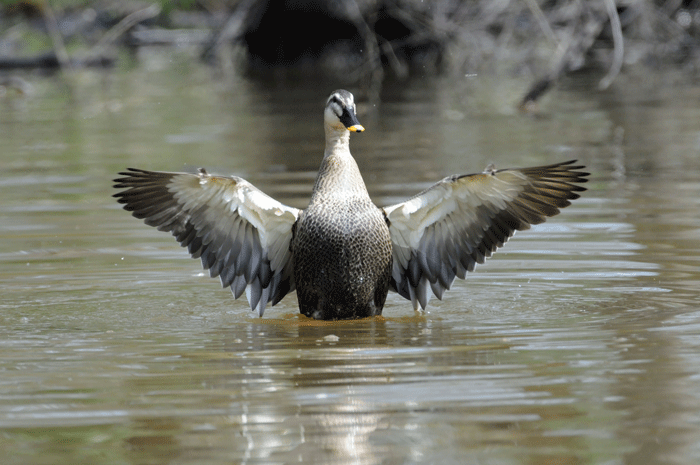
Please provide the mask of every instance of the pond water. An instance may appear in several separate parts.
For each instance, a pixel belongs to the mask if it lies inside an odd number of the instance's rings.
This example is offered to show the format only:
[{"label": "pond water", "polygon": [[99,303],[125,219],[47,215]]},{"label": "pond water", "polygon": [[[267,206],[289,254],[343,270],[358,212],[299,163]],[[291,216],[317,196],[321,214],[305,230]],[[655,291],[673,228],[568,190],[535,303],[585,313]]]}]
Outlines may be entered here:
[{"label": "pond water", "polygon": [[480,171],[492,162],[501,167],[543,164],[577,158],[593,173],[586,193],[562,214],[517,236],[422,315],[414,314],[410,302],[390,293],[383,317],[347,322],[316,322],[299,315],[294,294],[256,319],[244,299],[236,301],[168,236],[142,224],[116,205],[111,180],[127,166],[170,171],[190,170],[203,165],[212,173],[241,175],[289,206],[305,207],[323,151],[322,110],[326,97],[339,83],[290,79],[262,82],[221,75],[187,58],[157,54],[129,69],[77,72],[70,77],[23,75],[34,86],[31,96],[7,94],[0,100],[0,284],[0,453],[5,464],[222,464],[227,463],[419,464],[694,464],[700,461],[700,110],[700,88],[678,75],[621,75],[607,92],[596,91],[596,77],[573,77],[544,99],[537,116],[520,115],[513,107],[529,81],[472,76],[387,83],[380,102],[369,102],[354,88],[365,133],[352,136],[351,147],[376,204],[387,205],[403,200],[448,174]]}]

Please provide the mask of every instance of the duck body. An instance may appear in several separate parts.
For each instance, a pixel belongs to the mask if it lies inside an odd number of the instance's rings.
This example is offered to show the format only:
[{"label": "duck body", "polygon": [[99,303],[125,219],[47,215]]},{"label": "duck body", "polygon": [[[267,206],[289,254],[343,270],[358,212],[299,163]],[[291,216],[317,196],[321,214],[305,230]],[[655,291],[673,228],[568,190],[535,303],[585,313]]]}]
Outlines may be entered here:
[{"label": "duck body", "polygon": [[334,154],[324,159],[310,204],[300,215],[295,227],[292,243],[294,278],[301,313],[317,319],[344,319],[380,315],[388,293],[392,258],[391,238],[386,218],[382,212],[371,200],[364,186],[358,169],[349,152],[345,155]]},{"label": "duck body", "polygon": [[114,195],[126,210],[149,225],[170,233],[215,277],[238,298],[245,293],[252,310],[262,317],[267,305],[274,305],[296,288],[300,312],[309,317],[326,320],[351,319],[380,315],[390,289],[412,302],[414,310],[425,309],[432,294],[440,299],[456,277],[463,278],[516,232],[556,214],[578,196],[588,175],[571,161],[532,168],[497,170],[491,167],[480,173],[449,176],[404,202],[382,208],[373,204],[349,147],[350,133],[364,131],[357,119],[353,94],[339,89],[329,96],[324,113],[326,146],[308,207],[302,211],[275,201],[242,178],[211,175],[201,168],[197,174],[150,171],[129,168],[113,186],[124,190]]}]

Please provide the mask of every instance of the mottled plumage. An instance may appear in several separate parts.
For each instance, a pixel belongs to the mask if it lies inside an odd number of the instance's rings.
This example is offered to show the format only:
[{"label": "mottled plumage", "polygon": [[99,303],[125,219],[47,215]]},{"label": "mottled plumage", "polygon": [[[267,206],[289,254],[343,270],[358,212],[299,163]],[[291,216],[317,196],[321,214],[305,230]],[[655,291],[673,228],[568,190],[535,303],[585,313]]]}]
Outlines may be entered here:
[{"label": "mottled plumage", "polygon": [[114,195],[127,211],[159,230],[170,232],[214,277],[219,276],[223,285],[230,287],[236,299],[245,292],[252,309],[262,316],[268,304],[274,305],[295,288],[302,314],[319,319],[342,319],[380,315],[389,289],[412,301],[414,309],[425,308],[431,295],[441,298],[456,277],[463,278],[518,230],[523,230],[552,216],[578,196],[587,175],[574,161],[526,169],[498,170],[489,167],[482,173],[448,177],[405,202],[380,209],[373,204],[349,148],[350,133],[364,130],[357,120],[353,95],[340,89],[329,96],[324,113],[326,148],[308,208],[299,210],[277,202],[241,178],[212,176],[201,168],[198,174],[155,172],[131,168],[115,181],[115,188],[127,189]]}]

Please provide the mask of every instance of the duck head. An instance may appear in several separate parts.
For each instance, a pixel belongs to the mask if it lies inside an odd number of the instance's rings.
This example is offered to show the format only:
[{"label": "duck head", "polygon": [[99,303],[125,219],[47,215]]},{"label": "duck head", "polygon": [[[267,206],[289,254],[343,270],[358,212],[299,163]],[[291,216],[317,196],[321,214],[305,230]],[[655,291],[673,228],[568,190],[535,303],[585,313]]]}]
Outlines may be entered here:
[{"label": "duck head", "polygon": [[359,122],[356,115],[356,107],[353,96],[350,92],[341,89],[333,92],[327,100],[324,116],[325,124],[327,128],[331,128],[337,131],[348,130],[354,132],[360,132],[364,131],[364,127]]}]

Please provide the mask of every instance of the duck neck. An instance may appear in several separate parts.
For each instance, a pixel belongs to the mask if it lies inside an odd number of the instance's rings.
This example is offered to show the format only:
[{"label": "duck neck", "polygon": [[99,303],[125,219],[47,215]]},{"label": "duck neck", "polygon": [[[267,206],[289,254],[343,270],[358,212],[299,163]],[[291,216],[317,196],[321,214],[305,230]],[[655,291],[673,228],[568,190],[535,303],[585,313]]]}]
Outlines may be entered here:
[{"label": "duck neck", "polygon": [[325,130],[326,136],[326,144],[324,158],[326,158],[332,154],[346,154],[350,156],[349,146],[350,136],[350,131],[344,128],[340,129],[326,126]]},{"label": "duck neck", "polygon": [[364,197],[369,197],[363,180],[358,167],[350,152],[349,147],[350,132],[344,129],[340,131],[326,127],[326,146],[323,160],[319,169],[312,195],[311,203],[322,202],[334,198],[342,197],[348,199],[359,196]]}]

